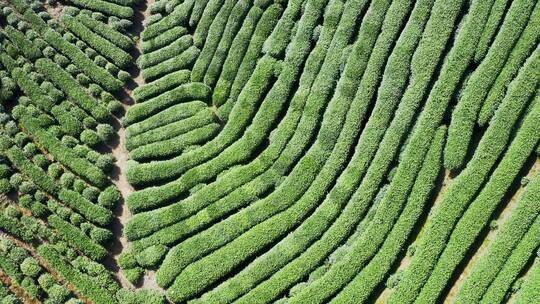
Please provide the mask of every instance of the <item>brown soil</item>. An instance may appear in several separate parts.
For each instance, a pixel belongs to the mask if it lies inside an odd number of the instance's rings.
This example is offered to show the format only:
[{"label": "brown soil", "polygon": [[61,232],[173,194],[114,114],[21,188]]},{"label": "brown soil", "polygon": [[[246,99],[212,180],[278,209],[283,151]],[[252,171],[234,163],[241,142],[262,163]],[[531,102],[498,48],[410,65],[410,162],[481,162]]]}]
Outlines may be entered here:
[{"label": "brown soil", "polygon": [[[115,168],[111,178],[113,182],[118,188],[122,195],[123,199],[115,211],[116,219],[113,225],[112,229],[115,236],[115,241],[111,249],[111,256],[106,263],[109,269],[114,273],[123,288],[133,288],[133,286],[125,277],[117,265],[117,260],[122,251],[128,247],[128,241],[122,233],[123,228],[132,215],[125,203],[125,199],[134,191],[133,187],[127,181],[126,173],[127,163],[129,159],[129,154],[125,146],[125,129],[119,120],[116,120],[115,126],[117,137],[110,146],[111,152],[116,159]],[[133,90],[137,87],[143,85],[144,81],[140,70],[134,65],[130,71],[132,78],[132,82],[128,84],[120,98],[123,104],[124,112],[127,112],[130,105],[134,104],[133,95]],[[143,22],[150,14],[148,7],[156,0],[148,0],[142,2],[136,9],[134,20],[133,34],[138,37],[143,29]],[[135,287],[164,291],[157,285],[154,271],[147,271],[141,282]],[[140,48],[140,40],[138,40],[135,48],[132,53],[135,62],[141,53]]]}]

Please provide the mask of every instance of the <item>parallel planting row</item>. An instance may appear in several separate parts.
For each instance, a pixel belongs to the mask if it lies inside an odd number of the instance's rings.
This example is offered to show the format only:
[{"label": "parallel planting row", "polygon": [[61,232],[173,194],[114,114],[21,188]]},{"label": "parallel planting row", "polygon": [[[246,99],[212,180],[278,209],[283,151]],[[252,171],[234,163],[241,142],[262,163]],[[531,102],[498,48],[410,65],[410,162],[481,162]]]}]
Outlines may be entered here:
[{"label": "parallel planting row", "polygon": [[[7,303],[20,301],[84,303],[443,303],[540,303],[540,205],[540,85],[540,2],[527,0],[163,0],[144,2],[126,0],[12,1],[0,1],[0,131],[0,190],[4,194],[0,208],[0,293]],[[114,168],[118,142],[125,143],[127,167]],[[122,236],[115,234],[127,214]],[[123,184],[123,172],[133,190]]]},{"label": "parallel planting row", "polygon": [[[157,283],[172,302],[213,303],[350,303],[382,301],[435,303],[448,296],[469,304],[478,302],[501,303],[536,253],[537,243],[531,240],[519,248],[521,254],[513,269],[506,272],[503,258],[513,253],[510,247],[497,265],[479,266],[497,257],[475,260],[469,280],[456,282],[456,270],[474,256],[484,239],[489,252],[509,237],[518,247],[532,229],[537,212],[530,210],[530,220],[517,219],[521,232],[509,227],[520,208],[512,209],[511,217],[497,221],[502,226],[485,238],[487,229],[507,204],[526,204],[536,189],[518,183],[530,170],[538,147],[538,54],[540,5],[533,1],[472,1],[298,0],[294,1],[164,0],[151,4],[140,42],[142,53],[137,62],[146,83],[134,90],[135,103],[123,119],[130,158],[126,176],[136,191],[127,197],[127,206],[134,215],[123,230],[131,245],[121,256],[122,268],[127,272],[155,270]],[[475,276],[484,280],[484,291],[474,289],[478,283],[471,283]],[[516,273],[502,284],[495,279],[507,272]],[[497,289],[502,296],[492,301],[487,288]],[[411,261],[409,266],[398,266],[404,258]],[[489,280],[480,267],[493,272]],[[476,300],[466,298],[473,287]],[[454,285],[461,292],[447,294]],[[437,206],[425,217],[437,197]],[[444,175],[446,185],[438,196]]]}]

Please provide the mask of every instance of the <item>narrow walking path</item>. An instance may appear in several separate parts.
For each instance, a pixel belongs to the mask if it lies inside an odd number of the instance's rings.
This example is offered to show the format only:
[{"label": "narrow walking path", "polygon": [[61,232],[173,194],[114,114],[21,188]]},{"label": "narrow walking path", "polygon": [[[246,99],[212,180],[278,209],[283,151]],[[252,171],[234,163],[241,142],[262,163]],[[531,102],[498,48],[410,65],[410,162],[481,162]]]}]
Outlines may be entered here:
[{"label": "narrow walking path", "polygon": [[[119,119],[115,119],[114,126],[117,135],[114,141],[110,144],[111,152],[116,160],[114,169],[111,178],[112,182],[118,187],[122,197],[121,201],[116,207],[114,211],[115,219],[112,227],[112,231],[115,236],[114,243],[110,249],[111,255],[105,264],[114,273],[123,288],[132,288],[133,286],[125,277],[118,267],[117,260],[120,255],[128,246],[128,242],[122,232],[123,228],[132,215],[125,202],[127,198],[134,190],[127,180],[126,172],[129,155],[125,145],[125,129]],[[124,109],[124,115],[130,106],[134,103],[133,96],[133,90],[145,83],[138,67],[134,64],[129,71],[132,77],[132,82],[128,83],[121,97],[121,101]],[[139,37],[143,29],[143,23],[150,13],[148,8],[156,0],[144,0],[135,9],[134,24],[132,29],[132,33],[135,37]],[[154,272],[148,272],[140,283],[134,287],[158,290],[162,290],[156,283]],[[136,47],[132,52],[133,62],[136,62],[141,53],[140,50],[140,38],[137,42]]]}]

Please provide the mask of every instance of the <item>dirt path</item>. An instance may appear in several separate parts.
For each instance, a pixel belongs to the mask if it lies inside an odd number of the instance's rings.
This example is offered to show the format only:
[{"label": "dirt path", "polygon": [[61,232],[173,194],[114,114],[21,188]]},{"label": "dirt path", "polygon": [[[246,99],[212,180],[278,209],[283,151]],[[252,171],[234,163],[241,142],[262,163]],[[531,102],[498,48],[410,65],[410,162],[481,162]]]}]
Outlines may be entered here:
[{"label": "dirt path", "polygon": [[41,303],[35,299],[31,299],[26,293],[22,287],[15,283],[0,269],[0,281],[1,285],[7,286],[11,293],[21,300],[26,304],[30,304]]},{"label": "dirt path", "polygon": [[[117,260],[120,255],[128,246],[128,241],[122,233],[123,228],[132,216],[125,202],[126,198],[134,191],[133,187],[129,184],[126,175],[127,163],[129,159],[129,154],[125,145],[125,129],[119,120],[115,120],[114,125],[117,135],[114,141],[110,144],[111,152],[116,160],[115,167],[111,177],[112,181],[118,188],[123,198],[114,211],[115,216],[115,220],[112,226],[112,231],[115,235],[115,239],[114,243],[110,249],[111,255],[105,264],[115,275],[123,288],[132,288],[133,286],[125,277],[117,265]],[[133,90],[137,87],[145,84],[140,71],[135,65],[129,71],[132,77],[132,81],[128,84],[123,93],[120,97],[125,113],[134,102],[133,97]],[[150,14],[148,7],[156,1],[154,0],[145,0],[135,8],[134,25],[131,32],[135,37],[139,37],[143,29],[143,22]],[[134,287],[143,288],[163,291],[156,283],[155,274],[153,271],[147,271],[142,281]],[[132,52],[134,63],[141,54],[140,47],[140,38]]]}]

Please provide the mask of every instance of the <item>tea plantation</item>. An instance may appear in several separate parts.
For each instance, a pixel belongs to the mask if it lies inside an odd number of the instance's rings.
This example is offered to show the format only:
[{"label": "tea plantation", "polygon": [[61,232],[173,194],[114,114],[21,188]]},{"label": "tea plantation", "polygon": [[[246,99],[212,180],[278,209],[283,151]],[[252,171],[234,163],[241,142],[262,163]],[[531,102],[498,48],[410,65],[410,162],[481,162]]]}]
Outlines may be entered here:
[{"label": "tea plantation", "polygon": [[540,304],[540,1],[529,0],[0,0],[0,304],[31,303],[55,304],[276,303],[385,303]]}]

